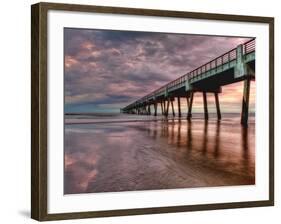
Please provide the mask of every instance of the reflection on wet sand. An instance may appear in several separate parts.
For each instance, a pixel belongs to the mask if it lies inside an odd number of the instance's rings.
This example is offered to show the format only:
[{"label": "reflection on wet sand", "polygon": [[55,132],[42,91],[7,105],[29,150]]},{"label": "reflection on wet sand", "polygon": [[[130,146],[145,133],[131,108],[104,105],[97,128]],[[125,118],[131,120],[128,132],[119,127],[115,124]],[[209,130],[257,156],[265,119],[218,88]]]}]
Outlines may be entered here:
[{"label": "reflection on wet sand", "polygon": [[65,132],[65,193],[106,192],[137,190],[168,189],[175,188],[201,187],[255,184],[255,127],[253,122],[248,128],[244,128],[231,119],[220,122],[212,121],[206,122],[201,119],[190,121],[174,119],[170,120],[131,123],[99,124],[67,125]]}]

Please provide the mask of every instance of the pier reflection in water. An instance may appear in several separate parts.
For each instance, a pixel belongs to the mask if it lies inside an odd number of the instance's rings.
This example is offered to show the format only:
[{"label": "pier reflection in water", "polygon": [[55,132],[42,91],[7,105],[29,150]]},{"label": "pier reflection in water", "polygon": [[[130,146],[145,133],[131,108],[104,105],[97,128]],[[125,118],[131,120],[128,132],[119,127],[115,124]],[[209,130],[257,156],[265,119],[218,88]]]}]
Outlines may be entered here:
[{"label": "pier reflection in water", "polygon": [[136,190],[146,190],[180,188],[244,185],[255,184],[255,126],[253,121],[247,129],[243,127],[234,119],[227,119],[220,122],[213,120],[206,122],[197,118],[190,122],[183,120],[168,120],[143,122],[129,122],[109,124],[94,124],[66,125],[65,134],[65,193],[108,192]]}]

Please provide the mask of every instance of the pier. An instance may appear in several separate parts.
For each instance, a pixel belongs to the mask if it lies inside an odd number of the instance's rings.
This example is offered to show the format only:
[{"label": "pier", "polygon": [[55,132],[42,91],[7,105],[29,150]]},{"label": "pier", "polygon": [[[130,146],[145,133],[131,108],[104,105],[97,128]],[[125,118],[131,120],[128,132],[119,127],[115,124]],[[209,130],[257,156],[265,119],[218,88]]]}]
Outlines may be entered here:
[{"label": "pier", "polygon": [[[187,119],[192,119],[192,109],[194,94],[199,93],[203,95],[204,119],[208,121],[208,111],[207,94],[212,93],[215,99],[217,117],[218,121],[222,118],[220,108],[219,95],[222,91],[222,86],[238,82],[244,82],[243,96],[241,100],[241,124],[246,127],[248,123],[250,85],[251,81],[255,79],[255,39],[253,39],[243,44],[239,45],[235,48],[219,56],[205,64],[183,75],[150,93],[121,109],[121,112],[131,114],[158,116],[157,109],[160,104],[161,111],[160,115],[167,116],[171,115],[175,117],[177,113],[180,118],[182,115],[181,100],[186,100],[187,104]],[[178,110],[176,112],[174,107],[175,101],[177,101],[177,106]]]}]

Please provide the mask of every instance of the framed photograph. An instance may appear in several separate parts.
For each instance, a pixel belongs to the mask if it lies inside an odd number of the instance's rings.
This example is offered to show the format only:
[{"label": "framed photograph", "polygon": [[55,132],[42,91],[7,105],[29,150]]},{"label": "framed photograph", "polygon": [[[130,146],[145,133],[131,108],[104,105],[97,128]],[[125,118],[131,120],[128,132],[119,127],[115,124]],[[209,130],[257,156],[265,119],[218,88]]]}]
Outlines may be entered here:
[{"label": "framed photograph", "polygon": [[31,218],[41,221],[50,220],[178,212],[232,208],[270,206],[274,204],[274,43],[274,18],[264,17],[126,8],[48,3],[32,4],[32,67],[32,201]]}]

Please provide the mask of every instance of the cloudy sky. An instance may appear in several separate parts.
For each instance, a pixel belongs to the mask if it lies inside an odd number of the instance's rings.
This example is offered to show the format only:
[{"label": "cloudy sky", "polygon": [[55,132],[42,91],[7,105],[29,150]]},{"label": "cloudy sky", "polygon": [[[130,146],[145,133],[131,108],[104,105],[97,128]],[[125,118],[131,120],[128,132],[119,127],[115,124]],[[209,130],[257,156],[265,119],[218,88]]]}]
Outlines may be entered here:
[{"label": "cloudy sky", "polygon": [[[248,38],[225,37],[175,34],[122,31],[93,30],[91,29],[78,29],[64,28],[65,65],[65,112],[118,112],[123,107],[169,82],[237,46],[238,44],[246,42]],[[221,106],[222,112],[241,112],[242,83],[237,83],[229,86],[223,87],[223,92],[220,97]],[[196,94],[194,102],[194,110],[198,112],[202,111],[202,95]],[[255,89],[255,83],[252,82],[251,91],[251,111],[254,107]],[[209,95],[208,100],[210,103],[210,110],[214,110],[213,96]]]}]

